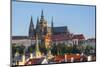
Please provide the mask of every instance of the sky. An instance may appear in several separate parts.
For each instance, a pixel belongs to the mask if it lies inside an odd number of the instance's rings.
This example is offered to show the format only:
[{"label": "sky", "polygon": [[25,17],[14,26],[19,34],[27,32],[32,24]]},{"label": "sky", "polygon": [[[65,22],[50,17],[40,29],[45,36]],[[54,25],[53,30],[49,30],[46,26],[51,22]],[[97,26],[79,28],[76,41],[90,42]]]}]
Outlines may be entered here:
[{"label": "sky", "polygon": [[13,1],[12,4],[12,36],[27,36],[28,34],[29,26],[31,18],[31,15],[33,20],[34,25],[36,25],[37,17],[39,17],[40,19],[42,9],[44,13],[44,17],[48,24],[48,26],[51,26],[51,21],[53,16],[54,27],[55,26],[68,26],[68,28],[71,33],[78,34],[85,34],[83,35],[87,38],[90,38],[95,37],[95,22],[96,24],[95,19],[96,21],[95,16],[95,6],[89,6],[71,5],[65,4],[67,5],[63,4],[53,4],[41,3],[25,2],[19,2]]}]

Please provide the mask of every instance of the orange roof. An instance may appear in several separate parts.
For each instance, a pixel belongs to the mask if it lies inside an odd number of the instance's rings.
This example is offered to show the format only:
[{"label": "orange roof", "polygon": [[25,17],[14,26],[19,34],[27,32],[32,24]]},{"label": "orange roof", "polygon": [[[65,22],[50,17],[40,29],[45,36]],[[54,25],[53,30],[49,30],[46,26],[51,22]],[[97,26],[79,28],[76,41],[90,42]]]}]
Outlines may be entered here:
[{"label": "orange roof", "polygon": [[33,58],[35,59],[30,59],[24,64],[27,65],[37,64],[41,64],[41,62],[42,62],[44,58]]},{"label": "orange roof", "polygon": [[[80,60],[81,57],[79,53],[79,55],[73,54],[67,54],[67,56],[66,60],[71,61],[72,56],[75,60]],[[57,62],[65,60],[65,56],[55,56],[54,62],[55,61]]]}]

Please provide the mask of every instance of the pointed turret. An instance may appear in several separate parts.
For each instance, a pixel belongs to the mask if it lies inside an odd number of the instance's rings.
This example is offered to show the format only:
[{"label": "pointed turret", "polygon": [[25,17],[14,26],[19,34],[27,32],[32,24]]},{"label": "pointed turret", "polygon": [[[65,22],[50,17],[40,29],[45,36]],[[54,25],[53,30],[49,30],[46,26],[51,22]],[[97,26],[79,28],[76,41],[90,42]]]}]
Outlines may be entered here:
[{"label": "pointed turret", "polygon": [[44,16],[43,11],[42,9],[41,15],[41,19],[44,19]]},{"label": "pointed turret", "polygon": [[39,22],[39,17],[37,17],[37,21],[36,28],[36,34],[39,34],[39,27],[40,29]]},{"label": "pointed turret", "polygon": [[42,9],[41,14],[40,22],[42,22],[40,23],[44,22],[44,14]]},{"label": "pointed turret", "polygon": [[30,26],[30,30],[32,28],[34,28],[33,20],[31,16]]},{"label": "pointed turret", "polygon": [[29,36],[31,39],[34,35],[34,26],[32,16],[31,18],[29,28]]}]

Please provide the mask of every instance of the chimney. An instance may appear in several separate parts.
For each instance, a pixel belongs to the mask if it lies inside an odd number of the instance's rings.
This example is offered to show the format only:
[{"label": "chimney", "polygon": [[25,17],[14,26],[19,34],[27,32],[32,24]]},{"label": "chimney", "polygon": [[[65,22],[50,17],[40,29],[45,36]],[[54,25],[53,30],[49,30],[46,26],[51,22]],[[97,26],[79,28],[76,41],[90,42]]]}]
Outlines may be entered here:
[{"label": "chimney", "polygon": [[67,54],[65,54],[65,62],[67,62]]}]

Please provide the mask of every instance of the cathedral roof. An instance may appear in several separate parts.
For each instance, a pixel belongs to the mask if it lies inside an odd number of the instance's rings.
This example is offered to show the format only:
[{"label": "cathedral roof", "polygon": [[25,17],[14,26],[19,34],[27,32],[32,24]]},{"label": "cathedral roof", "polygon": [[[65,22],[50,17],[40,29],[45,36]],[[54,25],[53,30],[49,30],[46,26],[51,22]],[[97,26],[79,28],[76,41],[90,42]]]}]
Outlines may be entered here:
[{"label": "cathedral roof", "polygon": [[68,32],[67,26],[61,26],[59,27],[53,27],[54,34],[55,33],[57,33]]},{"label": "cathedral roof", "polygon": [[55,41],[60,41],[67,40],[71,40],[72,39],[69,35],[59,34],[57,35],[52,35],[52,40]]}]

